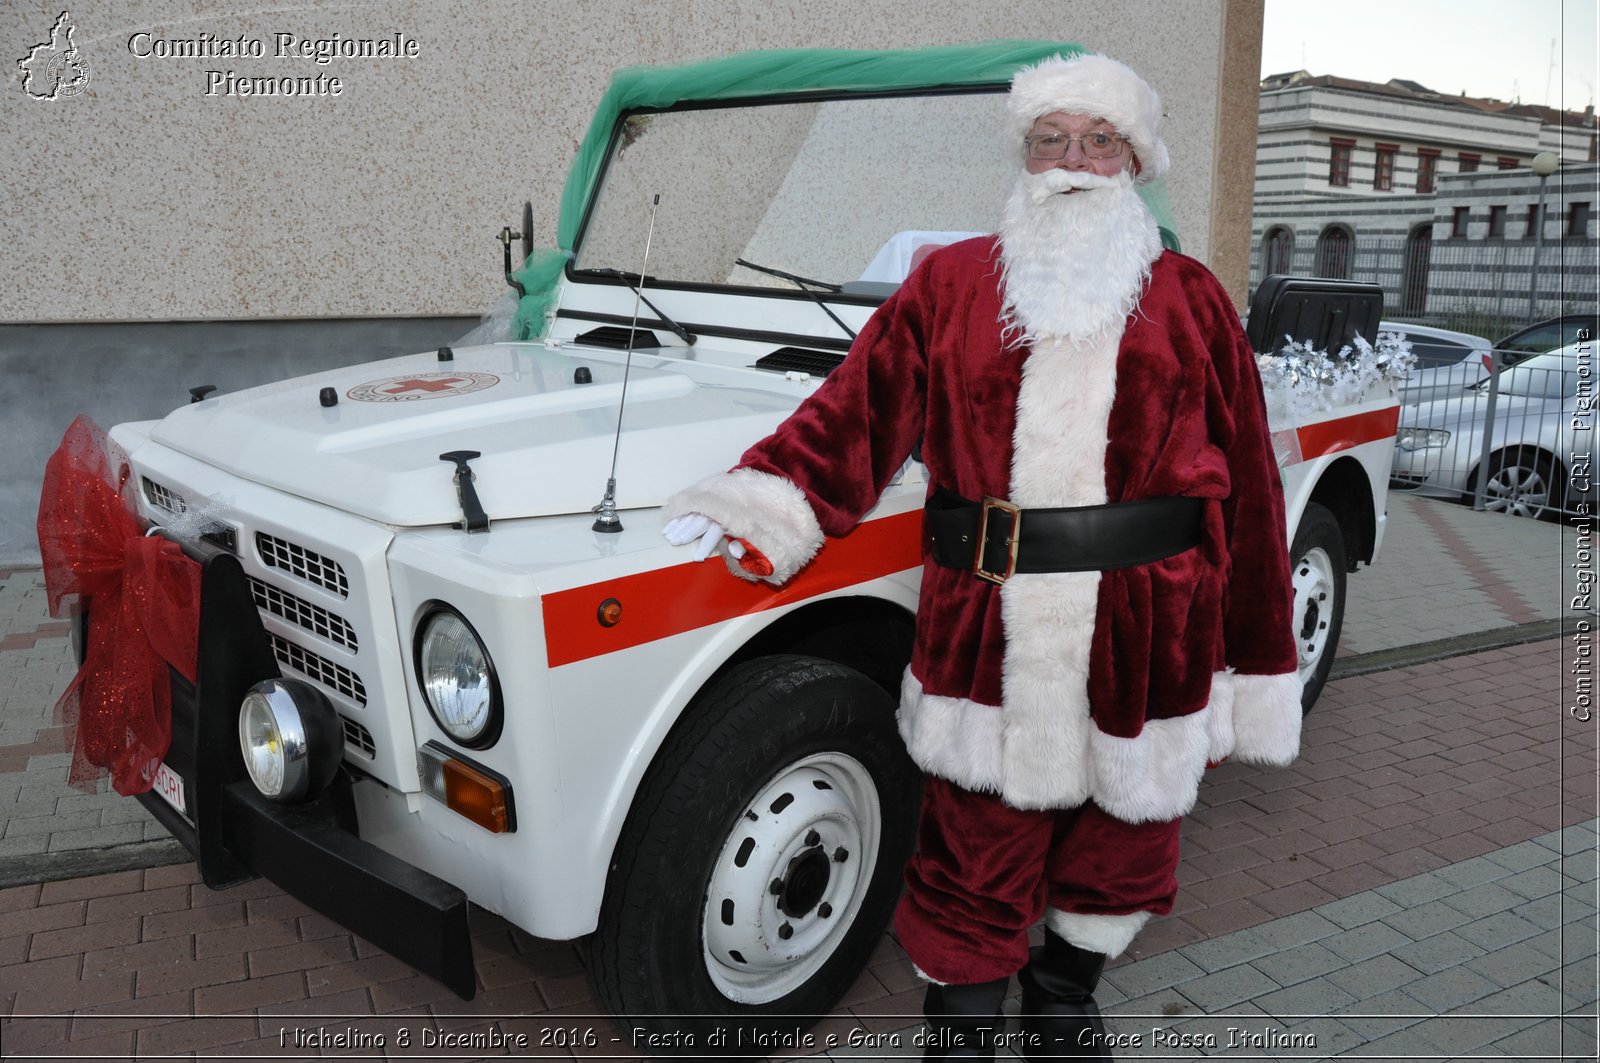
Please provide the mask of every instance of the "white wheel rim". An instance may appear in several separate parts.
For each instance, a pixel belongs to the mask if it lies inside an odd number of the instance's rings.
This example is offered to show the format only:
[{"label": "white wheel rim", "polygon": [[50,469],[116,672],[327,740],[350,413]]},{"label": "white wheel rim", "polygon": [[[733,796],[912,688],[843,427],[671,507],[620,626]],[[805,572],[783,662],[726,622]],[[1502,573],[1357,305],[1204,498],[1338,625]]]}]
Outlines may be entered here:
[{"label": "white wheel rim", "polygon": [[1296,560],[1293,577],[1294,599],[1294,630],[1299,664],[1298,673],[1302,682],[1309,681],[1327,649],[1334,611],[1336,590],[1332,562],[1328,553],[1320,547],[1314,547]]},{"label": "white wheel rim", "polygon": [[1539,516],[1550,504],[1550,493],[1548,481],[1537,468],[1511,464],[1498,470],[1486,484],[1485,509],[1506,512],[1518,516]]},{"label": "white wheel rim", "polygon": [[808,756],[779,771],[737,820],[717,857],[707,891],[702,920],[703,959],[710,978],[720,992],[732,1002],[757,1006],[783,997],[809,980],[836,950],[857,915],[872,879],[881,833],[881,805],[870,772],[855,758],[835,752]]}]

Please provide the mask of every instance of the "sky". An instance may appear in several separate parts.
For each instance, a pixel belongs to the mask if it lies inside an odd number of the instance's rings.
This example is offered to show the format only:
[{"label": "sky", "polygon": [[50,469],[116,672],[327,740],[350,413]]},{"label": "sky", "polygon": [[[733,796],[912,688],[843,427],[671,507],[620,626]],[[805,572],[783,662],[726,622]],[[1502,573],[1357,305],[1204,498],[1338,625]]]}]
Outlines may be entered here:
[{"label": "sky", "polygon": [[1304,70],[1381,83],[1396,77],[1415,81],[1435,91],[1538,104],[1578,111],[1594,101],[1600,86],[1596,0],[1288,0],[1265,0],[1262,75]]}]

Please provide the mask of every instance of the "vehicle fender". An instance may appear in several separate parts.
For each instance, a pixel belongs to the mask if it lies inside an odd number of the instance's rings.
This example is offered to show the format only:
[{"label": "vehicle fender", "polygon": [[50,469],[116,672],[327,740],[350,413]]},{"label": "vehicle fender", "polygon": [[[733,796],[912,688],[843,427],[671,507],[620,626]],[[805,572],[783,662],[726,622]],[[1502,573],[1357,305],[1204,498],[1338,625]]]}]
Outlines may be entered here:
[{"label": "vehicle fender", "polygon": [[614,850],[643,779],[672,730],[690,709],[696,697],[729,664],[742,658],[744,649],[793,613],[841,598],[871,598],[910,612],[915,609],[921,570],[909,570],[735,619],[666,640],[671,646],[657,645],[654,652],[667,655],[672,663],[664,668],[659,661],[638,660],[643,670],[665,675],[654,696],[632,723],[633,733],[622,759],[611,768],[602,795],[571,809],[580,821],[572,823],[572,840],[581,847],[570,871],[583,881],[573,883],[573,895],[589,898],[593,905],[589,920],[597,916]]}]

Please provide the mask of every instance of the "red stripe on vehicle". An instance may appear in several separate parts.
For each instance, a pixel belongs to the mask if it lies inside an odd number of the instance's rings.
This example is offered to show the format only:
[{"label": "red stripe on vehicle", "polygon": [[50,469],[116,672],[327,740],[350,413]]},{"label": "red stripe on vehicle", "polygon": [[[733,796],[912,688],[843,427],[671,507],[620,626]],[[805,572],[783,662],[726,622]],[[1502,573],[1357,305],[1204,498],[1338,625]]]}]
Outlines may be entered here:
[{"label": "red stripe on vehicle", "polygon": [[[702,563],[690,562],[544,595],[543,607],[548,663],[553,668],[623,650],[716,623],[781,606],[921,565],[921,509],[865,522],[842,539],[827,539],[813,562],[782,587],[747,582],[730,575],[717,557]],[[621,620],[613,627],[602,626],[597,615],[602,604],[612,598],[621,603]]]},{"label": "red stripe on vehicle", "polygon": [[1368,443],[1394,437],[1398,428],[1399,407],[1395,406],[1301,427],[1298,432],[1302,460],[1308,460]]}]

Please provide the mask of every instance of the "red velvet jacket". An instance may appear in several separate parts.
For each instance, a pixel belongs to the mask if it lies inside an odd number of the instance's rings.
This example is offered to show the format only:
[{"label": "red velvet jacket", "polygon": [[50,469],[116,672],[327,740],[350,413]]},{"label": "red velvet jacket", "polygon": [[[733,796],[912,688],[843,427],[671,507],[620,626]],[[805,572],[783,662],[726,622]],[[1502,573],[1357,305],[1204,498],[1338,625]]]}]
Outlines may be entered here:
[{"label": "red velvet jacket", "polygon": [[926,770],[976,790],[997,791],[1017,807],[1071,807],[1090,799],[1128,822],[1170,819],[1189,810],[1207,759],[1230,754],[1261,763],[1288,763],[1298,749],[1300,712],[1283,501],[1253,355],[1223,288],[1196,260],[1166,251],[1154,263],[1146,292],[1121,333],[1092,350],[1059,343],[1007,348],[1001,341],[1000,263],[995,240],[981,237],[933,253],[864,327],[844,364],[774,434],[747,451],[738,470],[689,489],[668,502],[668,513],[702,511],[769,555],[781,581],[809,560],[824,535],[844,536],[871,507],[919,440],[931,482],[974,500],[993,495],[1027,505],[1079,505],[1181,495],[1207,499],[1202,544],[1171,559],[1105,572],[1016,575],[1002,589],[959,570],[925,562],[914,653],[903,691],[900,726],[914,759]]}]

